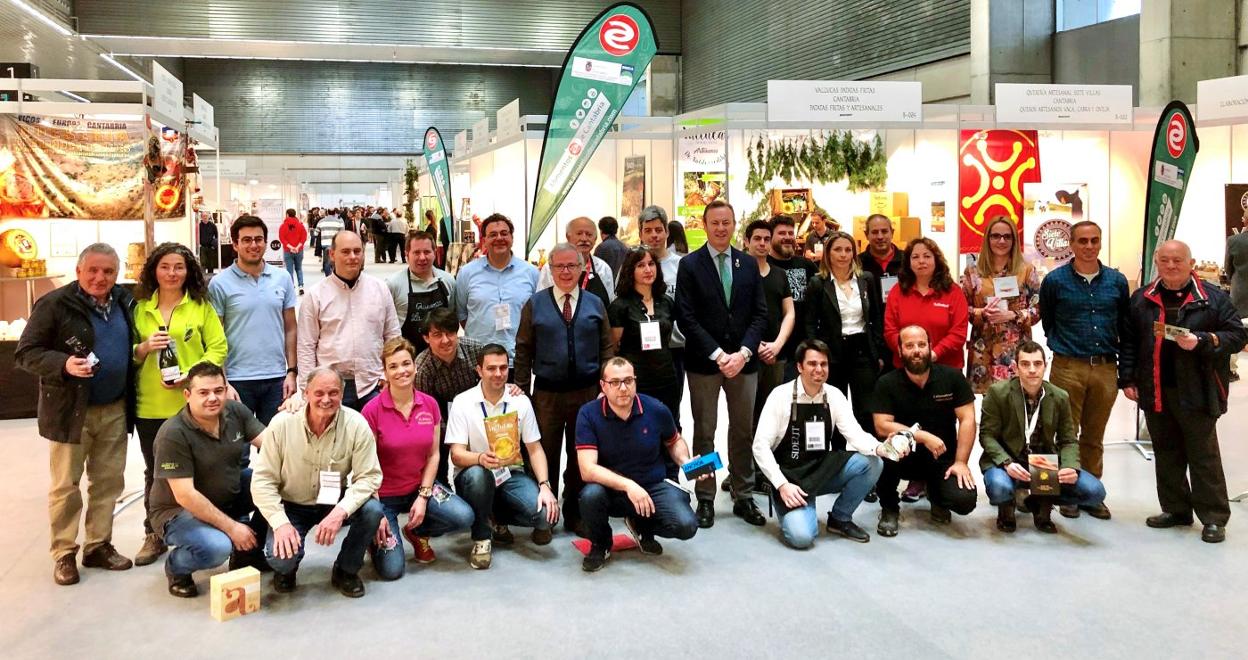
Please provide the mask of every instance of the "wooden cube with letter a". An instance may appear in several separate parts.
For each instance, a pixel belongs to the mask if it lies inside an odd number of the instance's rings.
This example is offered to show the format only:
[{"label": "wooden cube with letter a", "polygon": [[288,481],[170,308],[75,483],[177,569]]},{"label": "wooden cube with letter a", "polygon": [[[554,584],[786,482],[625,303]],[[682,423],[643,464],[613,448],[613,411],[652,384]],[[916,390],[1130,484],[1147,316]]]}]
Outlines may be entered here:
[{"label": "wooden cube with letter a", "polygon": [[225,621],[260,610],[261,590],[260,572],[252,567],[246,567],[212,576],[210,580],[211,598],[211,614],[217,621]]}]

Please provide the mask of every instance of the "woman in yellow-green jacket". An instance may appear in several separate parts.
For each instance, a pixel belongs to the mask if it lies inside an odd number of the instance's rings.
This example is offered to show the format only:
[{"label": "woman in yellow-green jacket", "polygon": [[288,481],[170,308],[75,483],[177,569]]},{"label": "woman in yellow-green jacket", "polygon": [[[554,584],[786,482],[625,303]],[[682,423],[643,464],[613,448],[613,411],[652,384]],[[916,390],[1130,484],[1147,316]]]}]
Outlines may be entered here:
[{"label": "woman in yellow-green jacket", "polygon": [[[156,247],[145,263],[135,290],[135,329],[138,341],[134,350],[134,360],[139,367],[136,381],[137,397],[136,429],[145,463],[144,501],[145,513],[150,514],[148,498],[153,481],[154,459],[154,440],[161,425],[183,407],[182,380],[187,371],[197,363],[206,361],[221,366],[226,358],[227,344],[222,324],[207,298],[207,286],[202,268],[188,248],[178,243],[164,243]],[[167,549],[160,534],[153,530],[145,514],[145,541],[134,562],[138,565],[152,564]],[[181,374],[175,382],[167,383],[163,380],[159,363],[161,350],[171,344],[175,348]]]}]

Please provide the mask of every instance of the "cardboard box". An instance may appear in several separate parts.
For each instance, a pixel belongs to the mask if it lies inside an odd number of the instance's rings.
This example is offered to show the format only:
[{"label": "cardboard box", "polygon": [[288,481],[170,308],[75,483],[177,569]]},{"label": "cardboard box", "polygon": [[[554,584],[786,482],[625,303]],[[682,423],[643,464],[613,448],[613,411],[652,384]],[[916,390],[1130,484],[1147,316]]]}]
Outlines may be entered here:
[{"label": "cardboard box", "polygon": [[212,576],[210,580],[211,600],[211,614],[217,621],[225,621],[256,612],[260,609],[261,595],[261,582],[260,573],[255,567],[246,567]]},{"label": "cardboard box", "polygon": [[[890,220],[893,226],[893,243],[900,250],[904,250],[905,246],[913,239],[921,236],[922,232],[920,219],[916,217],[896,217],[890,216]],[[854,216],[853,233],[859,252],[865,251],[868,245],[865,227],[867,216]]]},{"label": "cardboard box", "polygon": [[886,192],[871,192],[869,199],[869,214],[880,214],[890,217],[899,217],[909,215],[908,202],[908,194],[903,192],[892,193]]}]

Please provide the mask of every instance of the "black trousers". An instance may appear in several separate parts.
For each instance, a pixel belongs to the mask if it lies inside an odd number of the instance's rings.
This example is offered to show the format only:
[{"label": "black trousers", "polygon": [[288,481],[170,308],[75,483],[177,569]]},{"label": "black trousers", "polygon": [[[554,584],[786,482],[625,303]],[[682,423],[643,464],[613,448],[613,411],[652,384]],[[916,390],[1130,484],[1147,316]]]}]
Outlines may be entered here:
[{"label": "black trousers", "polygon": [[945,478],[944,474],[951,465],[954,450],[951,445],[941,459],[935,459],[927,448],[920,445],[916,450],[898,462],[883,460],[884,467],[876,486],[881,508],[885,510],[900,511],[900,502],[898,487],[901,479],[921,479],[926,481],[929,501],[961,515],[968,515],[976,506],[977,490],[960,488],[955,475]]},{"label": "black trousers", "polygon": [[855,418],[864,431],[874,435],[871,397],[880,375],[879,363],[871,357],[866,333],[844,337],[843,351],[836,363],[829,366],[828,383],[837,388],[850,399]]},{"label": "black trousers", "polygon": [[150,514],[150,505],[149,501],[151,488],[154,478],[154,441],[158,431],[166,419],[152,419],[138,418],[136,422],[136,433],[139,440],[141,453],[144,459],[144,494],[143,501],[145,514],[143,522],[145,534],[154,533],[149,520]]},{"label": "black trousers", "polygon": [[1179,396],[1174,388],[1164,388],[1162,393],[1163,413],[1145,411],[1146,424],[1153,442],[1155,471],[1159,504],[1164,512],[1186,517],[1193,512],[1203,524],[1225,525],[1230,517],[1228,495],[1216,430],[1216,418],[1195,410],[1179,408]]}]

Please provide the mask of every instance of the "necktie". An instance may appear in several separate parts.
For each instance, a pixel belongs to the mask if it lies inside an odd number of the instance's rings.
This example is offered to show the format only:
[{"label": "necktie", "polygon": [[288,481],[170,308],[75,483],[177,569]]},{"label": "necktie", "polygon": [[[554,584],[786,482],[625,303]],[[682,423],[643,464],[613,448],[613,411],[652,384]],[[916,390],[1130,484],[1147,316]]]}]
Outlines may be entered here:
[{"label": "necktie", "polygon": [[730,268],[727,261],[728,257],[728,253],[722,253],[717,256],[719,263],[718,267],[721,283],[723,289],[725,301],[730,304],[731,300],[732,277]]},{"label": "necktie", "polygon": [[572,296],[569,294],[565,294],[563,303],[562,312],[565,322],[566,323],[570,324],[573,316],[573,312],[570,300]]}]

